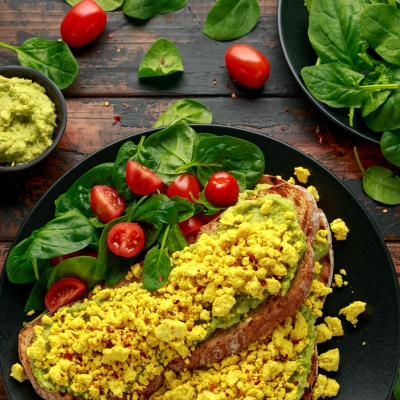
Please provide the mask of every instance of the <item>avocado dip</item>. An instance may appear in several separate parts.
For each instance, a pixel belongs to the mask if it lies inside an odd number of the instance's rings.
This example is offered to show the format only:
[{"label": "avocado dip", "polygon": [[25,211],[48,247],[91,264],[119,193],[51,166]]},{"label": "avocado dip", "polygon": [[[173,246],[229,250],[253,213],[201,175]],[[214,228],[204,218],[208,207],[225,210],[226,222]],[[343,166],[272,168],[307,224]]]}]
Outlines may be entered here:
[{"label": "avocado dip", "polygon": [[52,138],[56,122],[55,105],[45,93],[45,89],[40,85],[30,80],[16,77],[10,78],[0,76],[0,163],[13,166],[25,163],[41,155],[52,143]]}]

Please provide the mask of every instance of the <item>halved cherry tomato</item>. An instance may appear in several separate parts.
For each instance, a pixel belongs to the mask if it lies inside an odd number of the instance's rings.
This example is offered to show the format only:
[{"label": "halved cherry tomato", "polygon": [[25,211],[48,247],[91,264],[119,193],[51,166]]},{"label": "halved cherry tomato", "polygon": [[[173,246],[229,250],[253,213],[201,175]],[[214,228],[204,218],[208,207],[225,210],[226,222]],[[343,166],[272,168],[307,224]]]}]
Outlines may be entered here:
[{"label": "halved cherry tomato", "polygon": [[83,249],[78,251],[63,255],[56,257],[50,259],[50,265],[55,266],[61,262],[67,259],[80,256],[88,256],[96,258],[98,258],[98,254],[95,250],[87,249]]},{"label": "halved cherry tomato", "polygon": [[178,225],[184,235],[187,236],[196,232],[204,225],[195,217],[191,217],[183,222],[179,222]]},{"label": "halved cherry tomato", "polygon": [[107,238],[107,244],[109,249],[114,253],[121,256],[129,258],[134,256],[138,254],[142,249],[144,245],[145,240],[145,236],[143,231],[141,227],[137,224],[132,222],[121,222],[113,226],[108,233]]},{"label": "halved cherry tomato", "polygon": [[115,189],[109,186],[105,185],[98,185],[91,188],[90,203],[92,210],[98,217],[101,222],[107,223],[116,218],[122,213],[125,208],[125,202]]},{"label": "halved cherry tomato", "polygon": [[161,185],[162,179],[154,172],[136,161],[128,160],[126,170],[126,181],[129,187],[133,193],[140,195],[147,195],[152,193]]},{"label": "halved cherry tomato", "polygon": [[208,223],[217,218],[224,212],[222,211],[219,212],[213,215],[207,215],[200,213],[195,215],[195,217],[199,220],[204,224]]},{"label": "halved cherry tomato", "polygon": [[256,88],[260,87],[268,80],[270,72],[270,63],[264,55],[256,49],[246,44],[236,44],[230,47],[229,47],[225,55],[226,66],[230,75],[237,81],[243,85],[252,88]]},{"label": "halved cherry tomato", "polygon": [[204,194],[207,200],[212,204],[218,207],[228,207],[232,205],[237,202],[239,194],[239,187],[236,178],[227,172],[222,171],[216,173],[211,176],[206,185]]},{"label": "halved cherry tomato", "polygon": [[166,193],[167,197],[172,198],[170,197],[177,196],[188,199],[189,201],[193,203],[193,201],[189,193],[191,192],[196,200],[197,198],[198,200],[200,191],[201,191],[199,183],[196,177],[190,174],[183,174],[175,178],[168,187]]},{"label": "halved cherry tomato", "polygon": [[64,18],[61,24],[60,31],[63,39],[69,46],[82,46],[87,44],[99,36],[104,29],[106,24],[107,18],[106,14],[100,6],[94,0],[82,0],[71,8]]},{"label": "halved cherry tomato", "polygon": [[46,294],[44,300],[46,308],[51,312],[52,312],[63,306],[72,302],[80,298],[86,292],[86,288],[84,284],[79,280],[75,278],[63,278],[52,285]]}]

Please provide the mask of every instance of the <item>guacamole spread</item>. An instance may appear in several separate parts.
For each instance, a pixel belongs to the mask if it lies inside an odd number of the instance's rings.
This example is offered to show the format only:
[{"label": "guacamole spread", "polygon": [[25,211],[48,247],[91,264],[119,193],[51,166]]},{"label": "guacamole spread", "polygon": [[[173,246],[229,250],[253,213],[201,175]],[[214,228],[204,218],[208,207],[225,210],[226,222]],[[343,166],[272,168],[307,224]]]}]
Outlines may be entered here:
[{"label": "guacamole spread", "polygon": [[7,78],[0,75],[0,163],[13,165],[23,164],[41,155],[52,144],[52,138],[56,122],[55,105],[45,93],[45,89],[38,84],[27,79],[17,78]]}]

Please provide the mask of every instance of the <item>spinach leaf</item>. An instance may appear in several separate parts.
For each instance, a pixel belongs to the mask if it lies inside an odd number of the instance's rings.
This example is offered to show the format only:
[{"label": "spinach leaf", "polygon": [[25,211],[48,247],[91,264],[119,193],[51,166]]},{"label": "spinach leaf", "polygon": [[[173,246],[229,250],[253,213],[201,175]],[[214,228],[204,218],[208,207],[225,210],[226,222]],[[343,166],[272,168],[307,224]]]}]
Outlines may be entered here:
[{"label": "spinach leaf", "polygon": [[349,107],[360,108],[367,97],[373,95],[374,91],[387,89],[393,90],[398,89],[398,84],[394,83],[384,84],[360,85],[360,82],[364,79],[364,75],[356,72],[338,63],[329,63],[316,66],[305,67],[301,70],[301,74],[306,85],[311,94],[318,100],[332,107],[340,108],[343,107]]},{"label": "spinach leaf", "polygon": [[[120,7],[123,4],[124,0],[93,0],[105,11],[113,11]],[[83,0],[65,0],[66,2],[72,6],[73,6]]]},{"label": "spinach leaf", "polygon": [[29,245],[25,252],[21,257],[23,259],[48,259],[73,252],[84,248],[90,244],[94,236],[94,229],[87,218],[75,210],[71,210],[50,221],[42,228],[33,232],[31,236],[33,240]]},{"label": "spinach leaf", "polygon": [[394,396],[396,400],[400,400],[400,368],[398,371],[398,374],[393,391]]},{"label": "spinach leaf", "polygon": [[143,222],[141,222],[140,225],[144,232],[145,236],[145,240],[144,249],[146,249],[153,245],[155,242],[164,225],[162,223],[158,224]]},{"label": "spinach leaf", "polygon": [[168,75],[180,71],[184,71],[181,55],[176,45],[167,39],[160,38],[152,45],[140,63],[138,75],[139,78],[162,76]]},{"label": "spinach leaf", "polygon": [[32,310],[45,310],[46,308],[44,301],[44,297],[47,292],[47,282],[50,275],[52,271],[52,268],[47,268],[42,274],[39,279],[35,284],[31,291],[24,309],[25,312],[28,312]]},{"label": "spinach leaf", "polygon": [[374,111],[367,115],[364,119],[367,126],[372,130],[376,132],[388,131],[393,130],[400,128],[400,90],[396,90],[388,97],[386,101],[382,104]]},{"label": "spinach leaf", "polygon": [[225,208],[222,208],[215,206],[207,200],[204,191],[200,192],[199,197],[200,198],[196,199],[192,196],[193,201],[198,205],[202,205],[203,209],[202,213],[206,215],[214,215],[221,211],[225,210]]},{"label": "spinach leaf", "polygon": [[[29,259],[25,259],[24,255],[29,247],[33,241],[33,237],[31,236],[17,244],[10,252],[6,261],[5,268],[9,281],[13,283],[27,283],[35,281],[37,277],[34,268],[33,263],[34,261]],[[37,269],[39,273],[49,264],[49,260],[37,260]]]},{"label": "spinach leaf", "polygon": [[371,166],[365,171],[358,156],[356,148],[354,149],[357,162],[363,175],[363,188],[366,194],[373,200],[389,205],[395,205],[400,204],[400,178],[388,169],[380,166]]},{"label": "spinach leaf", "polygon": [[48,278],[47,285],[47,291],[55,283],[63,278],[70,277],[78,279],[86,286],[87,292],[91,290],[94,286],[100,282],[100,280],[93,279],[93,273],[96,268],[97,259],[93,257],[87,256],[79,256],[64,260],[51,269],[51,273]]},{"label": "spinach leaf", "polygon": [[188,219],[194,215],[199,213],[202,212],[202,207],[189,201],[185,198],[183,198],[178,196],[174,196],[169,199],[173,202],[178,214],[178,222],[182,222]]},{"label": "spinach leaf", "polygon": [[400,167],[400,129],[392,131],[385,131],[382,135],[380,142],[380,147],[383,154],[386,159],[393,164]]},{"label": "spinach leaf", "polygon": [[161,159],[161,163],[156,171],[157,175],[168,185],[179,175],[175,170],[179,167],[190,162],[193,154],[193,148],[198,139],[197,134],[192,128],[182,123],[177,123],[161,131],[155,133],[146,139],[145,145],[153,148],[157,151]]},{"label": "spinach leaf", "polygon": [[[187,243],[186,239],[184,235],[177,224],[172,224],[174,225],[169,226],[169,231],[168,232],[165,241],[165,246],[169,251],[174,252],[183,250]],[[160,244],[162,244],[166,230],[168,226],[165,226],[163,230],[160,233],[157,239]]]},{"label": "spinach leaf", "polygon": [[104,185],[113,186],[112,172],[113,172],[114,163],[103,163],[91,169],[76,180],[67,192],[59,197],[56,202],[56,215],[64,213],[70,210],[76,210],[82,213],[87,218],[91,217],[93,214],[90,204],[90,195],[92,187],[96,185]]},{"label": "spinach leaf", "polygon": [[159,246],[154,246],[146,255],[144,259],[142,274],[142,280],[144,288],[149,291],[152,292],[157,290],[167,282],[170,272],[171,262],[166,249],[161,249],[157,247]]},{"label": "spinach leaf", "polygon": [[35,69],[41,72],[47,76],[61,89],[65,89],[73,83],[78,73],[78,65],[74,57],[67,44],[61,41],[51,41],[39,38],[32,38],[25,41],[19,48],[2,42],[0,42],[0,46],[17,52],[19,61],[21,65]]},{"label": "spinach leaf", "polygon": [[254,28],[258,21],[260,16],[260,11],[258,3],[256,0],[218,0],[211,9],[208,14],[202,32],[213,40],[224,41],[236,39],[246,35]]},{"label": "spinach leaf", "polygon": [[151,223],[157,225],[162,224],[171,225],[178,222],[178,214],[173,201],[163,194],[153,194],[145,200],[141,206],[139,207],[132,213],[131,220],[137,222],[144,222]]},{"label": "spinach leaf", "polygon": [[185,6],[188,0],[125,0],[123,6],[123,10],[124,14],[134,18],[143,19],[148,19],[156,15],[172,12],[181,8]]},{"label": "spinach leaf", "polygon": [[315,66],[304,67],[301,71],[302,78],[311,94],[318,100],[332,107],[338,108],[345,107],[351,107],[360,108],[363,101],[366,95],[359,87],[360,82],[364,79],[364,75],[356,72],[338,63],[329,63]]},{"label": "spinach leaf", "polygon": [[114,183],[113,186],[125,201],[130,201],[138,197],[130,189],[126,181],[126,167],[128,160],[136,161],[155,172],[160,164],[160,157],[157,151],[151,147],[144,147],[143,144],[145,137],[143,136],[140,140],[139,144],[137,145],[130,141],[123,144],[120,148],[117,155],[112,172],[112,179]]},{"label": "spinach leaf", "polygon": [[313,0],[309,16],[309,25],[308,34],[311,43],[322,63],[338,62],[352,70],[359,72],[369,67],[368,64],[358,55],[367,52],[368,44],[361,34],[360,19],[360,15],[366,4],[361,0]]},{"label": "spinach leaf", "polygon": [[374,50],[385,60],[396,65],[400,65],[400,10],[387,4],[370,4],[372,5],[367,5],[361,15],[361,24],[362,34]]},{"label": "spinach leaf", "polygon": [[197,167],[197,177],[202,186],[205,186],[210,177],[216,172],[221,171],[227,171],[231,173],[239,172],[245,175],[246,179],[246,189],[252,188],[259,180],[264,173],[265,163],[264,155],[257,146],[244,140],[228,136],[218,136],[220,137],[209,138],[201,140],[196,147],[194,156],[191,162],[178,168],[175,172],[178,173],[189,168]]},{"label": "spinach leaf", "polygon": [[212,121],[212,116],[210,112],[207,107],[203,104],[197,101],[190,99],[182,99],[177,101],[164,112],[155,123],[152,128],[168,126],[175,124],[179,122],[187,124],[194,123],[199,123],[210,124]]}]

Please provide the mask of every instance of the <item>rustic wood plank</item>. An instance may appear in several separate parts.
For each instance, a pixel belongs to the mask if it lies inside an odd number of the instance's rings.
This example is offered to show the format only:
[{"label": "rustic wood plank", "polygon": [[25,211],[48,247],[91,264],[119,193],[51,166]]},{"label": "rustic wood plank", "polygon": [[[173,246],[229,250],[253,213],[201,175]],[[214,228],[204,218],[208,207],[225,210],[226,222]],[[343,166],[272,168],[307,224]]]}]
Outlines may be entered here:
[{"label": "rustic wood plank", "polygon": [[[82,48],[73,50],[80,68],[79,75],[74,84],[64,91],[66,96],[88,96],[127,95],[132,96],[183,95],[230,95],[230,89],[226,87],[227,70],[219,67],[224,65],[224,53],[233,42],[217,42],[210,39],[201,32],[207,13],[215,2],[211,0],[204,0],[200,2],[191,2],[183,8],[173,13],[156,16],[145,22],[140,22],[127,17],[120,11],[107,13],[108,21],[105,30],[99,38],[92,43]],[[4,0],[1,5],[2,22],[0,26],[10,27],[5,21],[13,21],[13,29],[2,29],[2,41],[14,45],[21,45],[27,38],[38,37],[54,40],[60,39],[60,23],[70,7],[64,0],[41,1],[21,0]],[[282,68],[284,61],[278,38],[276,23],[276,1],[260,0],[261,17],[255,29],[240,41],[254,46],[267,56],[271,64],[271,75],[267,84],[260,90],[237,89],[253,96],[288,95],[299,94],[299,89],[288,68]],[[177,45],[182,55],[185,70],[184,74],[175,74],[165,78],[138,80],[137,75],[139,65],[144,55],[156,39],[164,36]],[[3,65],[18,64],[16,52],[0,48],[0,57]],[[213,84],[213,78],[218,82],[217,88]],[[112,34],[112,39],[106,36]]]},{"label": "rustic wood plank", "polygon": [[[395,222],[400,212],[400,206],[385,207],[371,200],[363,193],[361,183],[361,174],[354,158],[353,147],[358,146],[360,156],[365,168],[375,164],[385,165],[384,159],[376,146],[361,140],[334,126],[309,105],[308,99],[300,98],[231,98],[228,103],[223,97],[209,97],[199,99],[212,111],[214,124],[247,128],[281,140],[307,153],[338,176],[354,193],[370,214],[385,238],[392,241],[400,239],[400,226]],[[28,170],[16,173],[0,175],[0,187],[8,187],[7,195],[0,195],[0,220],[4,222],[0,234],[0,241],[11,241],[32,208],[51,185],[69,169],[88,155],[110,143],[134,133],[149,129],[163,111],[176,100],[167,98],[155,99],[125,98],[89,100],[68,99],[69,118],[66,131],[56,150],[41,163]],[[120,122],[115,124],[114,114],[122,115]],[[104,105],[106,101],[110,103],[108,107]]]}]

